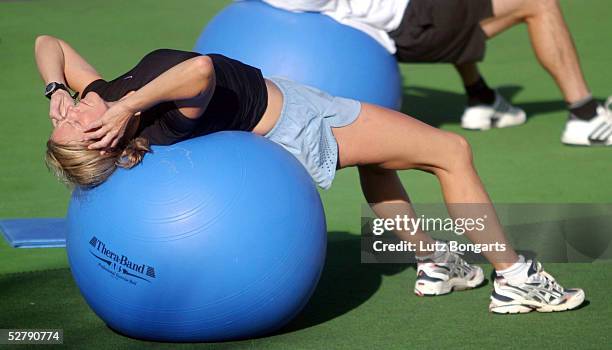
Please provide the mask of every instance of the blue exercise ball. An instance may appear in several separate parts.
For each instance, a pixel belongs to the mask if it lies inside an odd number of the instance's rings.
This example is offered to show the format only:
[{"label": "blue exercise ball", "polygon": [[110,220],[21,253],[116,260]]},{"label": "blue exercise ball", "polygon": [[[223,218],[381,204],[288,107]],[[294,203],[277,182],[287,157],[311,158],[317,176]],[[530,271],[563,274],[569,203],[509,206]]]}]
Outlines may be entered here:
[{"label": "blue exercise ball", "polygon": [[281,76],[325,91],[333,95],[351,98],[399,110],[401,103],[401,79],[396,59],[374,39],[359,30],[339,23],[327,16],[317,13],[294,13],[278,9],[259,1],[241,1],[230,4],[210,21],[198,39],[194,50],[201,53],[219,53],[251,65],[260,68],[265,76]]},{"label": "blue exercise ball", "polygon": [[244,132],[221,132],[171,145],[153,148],[153,153],[145,156],[142,164],[130,170],[117,170],[103,185],[87,190],[75,190],[69,205],[67,251],[72,274],[84,298],[95,313],[111,328],[124,335],[147,340],[181,342],[220,341],[255,337],[277,330],[288,322],[305,306],[317,283],[324,263],[326,246],[326,225],[321,201],[312,180],[301,164],[288,152],[263,137]]}]

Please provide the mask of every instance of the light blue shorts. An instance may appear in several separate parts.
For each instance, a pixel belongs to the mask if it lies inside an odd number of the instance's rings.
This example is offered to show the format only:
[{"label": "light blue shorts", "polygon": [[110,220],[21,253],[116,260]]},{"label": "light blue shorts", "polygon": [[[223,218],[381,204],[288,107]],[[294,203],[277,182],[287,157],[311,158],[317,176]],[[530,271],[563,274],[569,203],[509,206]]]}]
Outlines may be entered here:
[{"label": "light blue shorts", "polygon": [[265,137],[279,144],[296,157],[307,170],[317,185],[324,189],[328,189],[331,185],[335,175],[338,158],[338,146],[332,131],[332,127],[342,127],[350,124],[357,119],[361,109],[360,102],[350,99],[332,96],[314,88],[281,78],[267,78],[276,84],[283,95],[283,105],[281,114],[275,126]]}]

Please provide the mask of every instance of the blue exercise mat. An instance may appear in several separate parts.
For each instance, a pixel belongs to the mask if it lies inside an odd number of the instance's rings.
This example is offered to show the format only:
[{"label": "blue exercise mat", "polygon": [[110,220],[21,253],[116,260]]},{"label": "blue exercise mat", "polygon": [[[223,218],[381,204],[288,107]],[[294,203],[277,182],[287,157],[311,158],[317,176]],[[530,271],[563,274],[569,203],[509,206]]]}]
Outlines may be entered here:
[{"label": "blue exercise mat", "polygon": [[67,225],[66,218],[29,218],[27,219],[10,219],[0,220],[0,229],[11,246],[17,248],[41,248],[66,247]]}]

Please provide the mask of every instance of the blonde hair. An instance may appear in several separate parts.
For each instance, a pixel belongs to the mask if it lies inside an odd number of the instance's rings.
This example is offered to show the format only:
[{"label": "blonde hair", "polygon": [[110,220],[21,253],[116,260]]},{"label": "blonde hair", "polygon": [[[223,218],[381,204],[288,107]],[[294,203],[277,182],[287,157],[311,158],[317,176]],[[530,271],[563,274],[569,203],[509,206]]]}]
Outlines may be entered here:
[{"label": "blonde hair", "polygon": [[102,155],[99,150],[91,150],[86,147],[92,142],[64,144],[57,143],[49,139],[47,143],[46,158],[47,167],[61,180],[67,184],[72,186],[89,187],[94,187],[104,182],[115,171],[117,167],[126,168],[131,168],[139,164],[142,159],[147,152],[151,152],[147,138],[138,137],[129,141],[127,145],[122,149],[116,149],[108,150]]}]

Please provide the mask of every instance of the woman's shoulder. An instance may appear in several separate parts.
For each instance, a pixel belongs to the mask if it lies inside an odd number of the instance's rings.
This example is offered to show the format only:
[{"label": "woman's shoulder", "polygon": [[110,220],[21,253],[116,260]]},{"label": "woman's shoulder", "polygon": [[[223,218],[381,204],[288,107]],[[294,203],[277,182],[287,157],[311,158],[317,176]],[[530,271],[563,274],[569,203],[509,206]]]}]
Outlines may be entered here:
[{"label": "woman's shoulder", "polygon": [[190,58],[196,57],[201,55],[200,53],[188,51],[166,48],[160,48],[151,51],[145,55],[142,59],[143,61],[148,59],[151,60],[163,61],[168,60],[178,60],[182,61],[186,60]]},{"label": "woman's shoulder", "polygon": [[240,60],[217,53],[208,53],[203,55],[210,57],[211,60],[216,71],[218,70],[222,71],[229,70],[255,70],[259,71],[259,68],[252,66],[241,61]]}]

